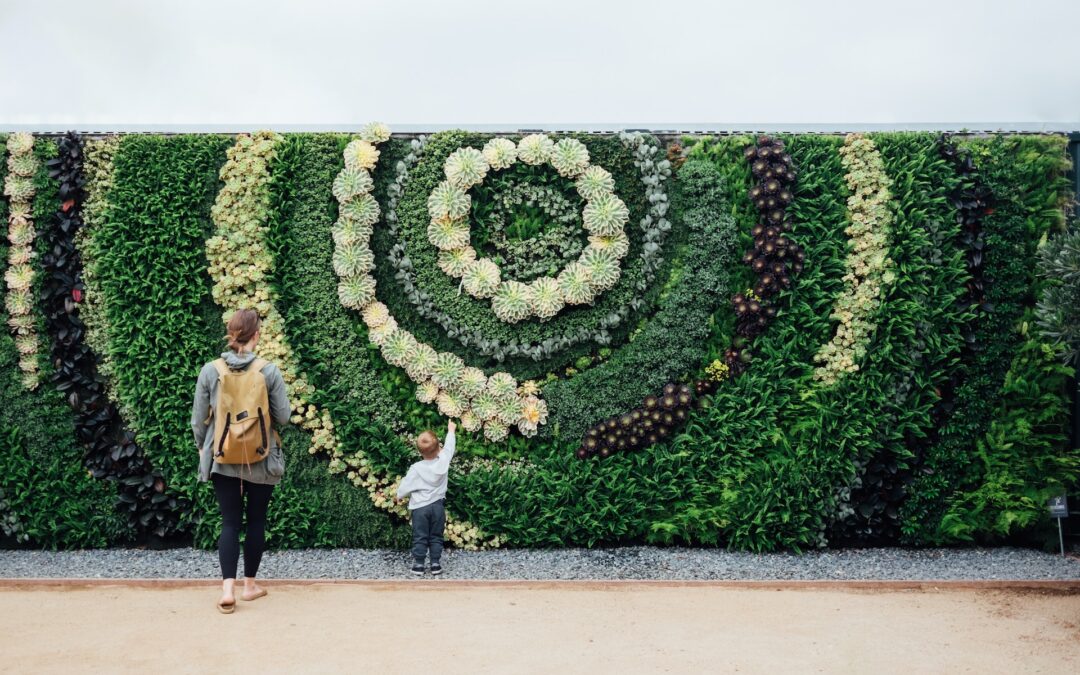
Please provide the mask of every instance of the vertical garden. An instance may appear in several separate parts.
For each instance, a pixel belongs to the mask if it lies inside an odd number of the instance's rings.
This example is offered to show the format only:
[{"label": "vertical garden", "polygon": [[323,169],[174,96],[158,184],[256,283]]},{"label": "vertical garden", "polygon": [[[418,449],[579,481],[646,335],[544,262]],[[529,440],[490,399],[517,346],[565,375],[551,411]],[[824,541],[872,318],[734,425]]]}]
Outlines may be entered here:
[{"label": "vertical garden", "polygon": [[640,543],[708,545],[759,551],[854,545],[941,545],[1006,541],[1039,545],[1046,537],[1045,500],[1080,481],[1080,452],[1068,438],[1070,393],[1080,340],[1080,243],[1071,223],[1074,198],[1066,138],[1054,135],[940,136],[926,133],[658,137],[643,133],[491,135],[465,131],[400,136],[375,123],[354,134],[36,136],[13,132],[0,141],[4,326],[0,333],[0,545],[61,548],[216,540],[216,511],[209,488],[198,483],[189,419],[196,374],[223,349],[224,320],[238,307],[255,307],[265,319],[260,354],[280,365],[294,410],[284,435],[288,469],[271,505],[269,541],[276,547],[400,547],[407,542],[405,511],[390,496],[415,455],[410,439],[455,418],[462,430],[450,482],[448,540],[465,548],[589,546]]}]

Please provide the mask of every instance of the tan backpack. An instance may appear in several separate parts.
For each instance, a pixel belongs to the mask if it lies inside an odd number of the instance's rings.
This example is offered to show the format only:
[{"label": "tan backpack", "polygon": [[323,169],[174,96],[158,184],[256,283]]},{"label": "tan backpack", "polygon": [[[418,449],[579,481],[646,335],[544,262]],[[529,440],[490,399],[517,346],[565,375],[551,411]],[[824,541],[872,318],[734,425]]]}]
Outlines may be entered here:
[{"label": "tan backpack", "polygon": [[218,400],[214,412],[214,460],[221,464],[252,464],[263,461],[269,454],[272,423],[269,413],[269,399],[265,378],[260,370],[269,362],[256,358],[245,370],[231,370],[222,358],[213,362],[219,375]]}]

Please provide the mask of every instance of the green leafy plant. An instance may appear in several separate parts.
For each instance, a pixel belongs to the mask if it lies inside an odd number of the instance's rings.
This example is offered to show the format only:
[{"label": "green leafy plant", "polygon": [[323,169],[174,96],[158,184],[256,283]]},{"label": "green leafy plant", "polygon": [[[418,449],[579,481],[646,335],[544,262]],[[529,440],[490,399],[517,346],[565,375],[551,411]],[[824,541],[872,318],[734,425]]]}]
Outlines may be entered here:
[{"label": "green leafy plant", "polygon": [[1035,259],[1037,242],[1046,232],[1062,227],[1070,187],[1065,175],[1064,139],[1047,136],[995,136],[965,139],[958,145],[972,154],[981,181],[994,197],[994,205],[983,217],[984,238],[977,252],[982,258],[985,280],[978,301],[980,310],[967,340],[979,347],[960,365],[950,413],[939,424],[934,441],[924,449],[918,476],[901,513],[906,542],[941,545],[955,540],[940,528],[947,503],[958,487],[976,482],[982,468],[972,461],[973,439],[982,437],[990,426],[1009,364],[1022,342],[1016,329],[1026,306],[1034,302]]},{"label": "green leafy plant", "polygon": [[1039,327],[1045,339],[1059,347],[1064,361],[1075,366],[1080,364],[1080,230],[1073,230],[1054,237],[1040,250],[1038,273],[1046,282],[1046,287],[1042,292],[1036,312]]},{"label": "green leafy plant", "polygon": [[[99,244],[96,271],[108,326],[109,355],[115,367],[115,392],[134,423],[139,444],[162,475],[162,497],[179,516],[166,536],[187,533],[215,508],[209,492],[196,490],[198,458],[189,431],[192,386],[202,365],[220,352],[221,315],[211,298],[211,281],[206,273],[205,243],[214,231],[209,212],[220,187],[218,174],[232,140],[226,136],[125,136],[114,155],[114,185],[109,194],[109,218],[98,226],[93,236],[109,245]],[[151,307],[152,311],[131,311],[132,307]]]},{"label": "green leafy plant", "polygon": [[1045,516],[1045,506],[1050,497],[1075,486],[1080,478],[1080,449],[1066,450],[1067,398],[1065,394],[1066,378],[1074,372],[1061,364],[1058,350],[1027,335],[1029,324],[1024,320],[1020,332],[1025,338],[1002,384],[994,416],[984,436],[976,441],[973,459],[981,470],[978,482],[955,493],[949,500],[948,508],[941,521],[941,532],[951,539],[961,541],[997,541],[1032,528],[1042,529],[1045,536],[1050,528]]}]

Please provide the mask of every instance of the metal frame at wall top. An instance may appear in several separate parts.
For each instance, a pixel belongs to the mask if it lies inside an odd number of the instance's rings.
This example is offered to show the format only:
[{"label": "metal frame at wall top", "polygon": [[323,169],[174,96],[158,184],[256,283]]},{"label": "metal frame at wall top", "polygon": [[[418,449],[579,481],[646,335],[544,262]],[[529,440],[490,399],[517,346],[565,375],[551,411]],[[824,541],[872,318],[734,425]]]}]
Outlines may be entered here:
[{"label": "metal frame at wall top", "polygon": [[[773,133],[814,134],[841,134],[853,132],[917,131],[947,132],[958,134],[1016,133],[1021,134],[1080,134],[1080,121],[1064,123],[1028,122],[897,123],[760,124],[752,123],[727,124],[723,123],[623,123],[619,124],[579,123],[419,124],[389,124],[395,133],[403,135],[425,134],[454,129],[491,133],[517,133],[539,131],[570,131],[594,133],[614,133],[624,130],[648,131],[657,135],[704,134],[723,135]],[[58,134],[73,129],[85,135],[120,133],[153,133],[157,134],[212,133],[229,134],[269,129],[284,133],[351,132],[359,131],[363,125],[354,123],[335,124],[243,123],[211,124],[75,124],[0,124],[0,132],[29,131],[41,134]]]}]

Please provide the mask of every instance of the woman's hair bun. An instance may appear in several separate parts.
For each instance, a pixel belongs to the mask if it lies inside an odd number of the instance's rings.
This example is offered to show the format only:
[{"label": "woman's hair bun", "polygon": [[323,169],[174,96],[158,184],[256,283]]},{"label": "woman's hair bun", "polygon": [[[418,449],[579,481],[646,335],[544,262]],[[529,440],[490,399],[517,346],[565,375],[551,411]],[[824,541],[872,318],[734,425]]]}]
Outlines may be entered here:
[{"label": "woman's hair bun", "polygon": [[234,351],[238,351],[251,341],[260,328],[260,319],[258,313],[252,309],[242,309],[235,312],[228,322],[226,339],[228,343],[228,347]]}]

